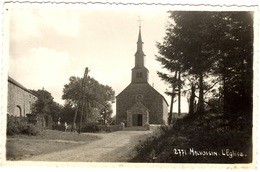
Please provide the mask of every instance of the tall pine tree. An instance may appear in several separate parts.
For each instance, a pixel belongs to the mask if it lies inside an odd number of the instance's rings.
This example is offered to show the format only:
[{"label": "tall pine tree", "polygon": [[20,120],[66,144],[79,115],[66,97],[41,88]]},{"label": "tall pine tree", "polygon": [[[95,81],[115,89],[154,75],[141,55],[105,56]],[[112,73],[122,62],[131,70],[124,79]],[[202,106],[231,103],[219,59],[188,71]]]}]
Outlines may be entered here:
[{"label": "tall pine tree", "polygon": [[[248,12],[193,12],[175,11],[170,13],[170,19],[173,21],[166,27],[166,35],[162,43],[157,43],[159,54],[156,59],[162,64],[163,68],[167,69],[171,74],[167,74],[158,72],[160,77],[171,84],[174,82],[172,75],[175,71],[181,71],[183,83],[193,85],[191,90],[193,91],[190,95],[193,96],[190,100],[194,100],[194,96],[198,99],[198,111],[200,115],[204,113],[205,94],[217,84],[205,82],[210,78],[215,78],[214,80],[218,82],[219,98],[224,99],[223,104],[224,114],[230,118],[238,118],[233,115],[240,111],[246,111],[252,115],[252,92],[253,72],[252,68],[253,62],[253,26],[252,13]],[[194,90],[197,84],[199,96],[194,95]],[[250,114],[247,118],[251,119]],[[186,78],[193,78],[192,80]]]}]

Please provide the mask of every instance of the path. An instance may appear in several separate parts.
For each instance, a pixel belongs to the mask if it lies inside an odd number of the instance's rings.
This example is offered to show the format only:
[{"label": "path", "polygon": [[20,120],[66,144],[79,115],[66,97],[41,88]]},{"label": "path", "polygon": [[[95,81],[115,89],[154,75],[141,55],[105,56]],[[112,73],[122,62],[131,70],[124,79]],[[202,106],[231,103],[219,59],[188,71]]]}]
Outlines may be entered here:
[{"label": "path", "polygon": [[48,161],[71,162],[125,162],[131,157],[130,152],[134,147],[134,145],[138,143],[138,138],[140,138],[146,134],[151,133],[151,131],[116,131],[118,132],[106,133],[93,133],[93,135],[96,135],[102,138],[102,139],[86,144],[80,146],[74,147],[68,150],[58,151],[60,152],[54,152],[42,155],[33,156],[22,160],[29,161]]}]

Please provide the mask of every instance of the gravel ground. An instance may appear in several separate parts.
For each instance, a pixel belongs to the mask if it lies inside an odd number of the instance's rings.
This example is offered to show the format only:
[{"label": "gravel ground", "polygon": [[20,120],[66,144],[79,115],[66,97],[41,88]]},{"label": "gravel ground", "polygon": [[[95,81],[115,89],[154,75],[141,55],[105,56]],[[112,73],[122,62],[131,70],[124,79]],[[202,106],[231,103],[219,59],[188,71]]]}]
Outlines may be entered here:
[{"label": "gravel ground", "polygon": [[54,152],[49,153],[41,155],[32,156],[22,160],[25,161],[47,161],[70,162],[126,162],[133,157],[134,153],[133,149],[136,144],[138,144],[138,140],[143,138],[146,136],[151,134],[151,131],[116,131],[118,132],[106,133],[92,133],[89,135],[95,135],[102,138],[99,140],[97,140],[90,143],[81,145],[82,146],[71,147],[70,149]]}]

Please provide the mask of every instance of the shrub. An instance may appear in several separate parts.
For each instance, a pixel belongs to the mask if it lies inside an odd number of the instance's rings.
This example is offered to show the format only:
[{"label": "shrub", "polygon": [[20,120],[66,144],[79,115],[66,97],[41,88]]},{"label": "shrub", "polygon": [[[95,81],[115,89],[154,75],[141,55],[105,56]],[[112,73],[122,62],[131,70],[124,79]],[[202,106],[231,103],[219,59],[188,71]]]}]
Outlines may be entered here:
[{"label": "shrub", "polygon": [[36,125],[24,123],[16,121],[11,120],[9,121],[8,121],[7,125],[7,129],[6,134],[10,136],[18,134],[28,135],[32,135],[34,136],[40,133],[41,131],[41,127]]},{"label": "shrub", "polygon": [[[137,156],[132,159],[133,162],[167,162],[182,163],[186,162],[193,163],[199,162],[200,163],[210,162],[219,163],[247,163],[252,161],[251,157],[252,153],[252,136],[250,124],[246,125],[247,123],[240,116],[232,121],[232,126],[230,126],[227,120],[220,115],[205,114],[202,116],[188,116],[182,119],[179,119],[177,123],[172,126],[161,126],[157,133],[159,136],[154,135],[139,143],[136,147]],[[174,153],[173,148],[189,150],[190,147],[199,150],[208,150],[219,151],[223,148],[231,148],[236,151],[237,150],[247,154],[243,159],[239,157],[233,158],[222,156],[179,156]],[[223,131],[219,131],[220,127]]]},{"label": "shrub", "polygon": [[41,128],[39,126],[31,124],[26,124],[28,125],[23,125],[21,130],[20,133],[26,135],[30,135],[34,136],[38,135],[41,131]]},{"label": "shrub", "polygon": [[7,123],[7,129],[6,134],[10,136],[17,134],[21,134],[20,133],[18,126],[19,125],[17,125],[13,122],[11,123]]},{"label": "shrub", "polygon": [[[52,125],[52,129],[55,130],[61,131],[65,131],[65,126],[64,125],[60,125],[54,124],[56,125]],[[68,128],[67,131],[70,131]]]},{"label": "shrub", "polygon": [[85,125],[84,127],[82,127],[81,131],[84,132],[91,132],[96,133],[94,132],[99,132],[100,130],[97,124],[89,124]]}]

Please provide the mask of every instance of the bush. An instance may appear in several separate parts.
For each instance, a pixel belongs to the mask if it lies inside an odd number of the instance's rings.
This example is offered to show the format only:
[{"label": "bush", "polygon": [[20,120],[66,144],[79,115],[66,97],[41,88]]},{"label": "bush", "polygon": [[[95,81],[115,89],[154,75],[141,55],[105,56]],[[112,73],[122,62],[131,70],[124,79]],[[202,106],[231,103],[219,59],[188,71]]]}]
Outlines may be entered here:
[{"label": "bush", "polygon": [[26,135],[30,135],[35,136],[41,132],[41,130],[39,126],[31,124],[23,124],[19,126],[20,130],[20,134]]},{"label": "bush", "polygon": [[91,132],[96,133],[94,132],[99,132],[100,130],[97,124],[87,124],[89,125],[84,125],[86,126],[82,127],[81,132]]},{"label": "bush", "polygon": [[17,126],[14,122],[12,123],[7,123],[7,132],[6,130],[7,133],[6,134],[10,136],[17,134],[20,134],[20,129],[19,131],[18,124]]},{"label": "bush", "polygon": [[[52,125],[52,129],[55,130],[61,131],[65,131],[65,126],[63,125],[59,125],[55,124],[57,125]],[[68,128],[67,131],[69,131]]]},{"label": "bush", "polygon": [[6,134],[10,136],[18,134],[29,135],[35,136],[36,135],[40,133],[41,131],[41,127],[36,125],[24,123],[19,122],[10,120],[11,121],[8,121],[7,125],[7,129]]},{"label": "bush", "polygon": [[[230,126],[226,119],[221,116],[215,116],[211,114],[205,114],[202,116],[188,116],[182,119],[179,119],[177,123],[171,127],[161,126],[158,132],[159,136],[152,136],[139,143],[136,147],[137,156],[132,159],[132,162],[156,162],[179,163],[186,163],[184,162],[194,163],[247,163],[252,161],[252,135],[250,125],[245,125],[245,120],[238,118],[232,121],[233,126]],[[173,148],[187,150],[193,148],[196,150],[206,150],[221,151],[222,148],[229,148],[236,151],[240,151],[248,155],[244,157],[235,157],[231,158],[224,156],[180,156],[173,151]],[[220,127],[222,131],[220,133]]]}]

